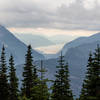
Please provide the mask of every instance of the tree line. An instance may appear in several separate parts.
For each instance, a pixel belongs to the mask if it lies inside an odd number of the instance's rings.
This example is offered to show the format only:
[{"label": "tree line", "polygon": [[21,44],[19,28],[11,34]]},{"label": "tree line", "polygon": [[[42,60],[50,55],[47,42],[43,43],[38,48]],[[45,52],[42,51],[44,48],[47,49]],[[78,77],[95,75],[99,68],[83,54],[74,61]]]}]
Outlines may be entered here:
[{"label": "tree line", "polygon": [[[7,63],[5,53],[5,47],[3,46],[2,48],[0,60],[0,100],[73,100],[75,99],[71,89],[70,86],[69,72],[68,67],[69,69],[68,63],[65,63],[64,57],[61,52],[61,54],[58,61],[58,65],[56,66],[57,70],[55,74],[55,78],[54,80],[50,80],[44,77],[47,71],[44,67],[43,65],[43,61],[41,61],[41,65],[39,69],[33,62],[34,62],[32,55],[32,49],[30,44],[27,48],[27,51],[25,57],[25,62],[22,77],[23,75],[23,78],[21,88],[19,88],[19,84],[18,79],[16,74],[16,70],[14,62],[14,58],[12,54],[10,56],[9,61],[9,65],[7,65]],[[88,60],[86,76],[83,82],[82,89],[79,98],[76,99],[79,100],[100,100],[100,49],[99,45],[98,45],[94,52],[95,53],[92,53],[90,52]],[[47,84],[48,82],[52,83],[51,87],[49,88]]]}]

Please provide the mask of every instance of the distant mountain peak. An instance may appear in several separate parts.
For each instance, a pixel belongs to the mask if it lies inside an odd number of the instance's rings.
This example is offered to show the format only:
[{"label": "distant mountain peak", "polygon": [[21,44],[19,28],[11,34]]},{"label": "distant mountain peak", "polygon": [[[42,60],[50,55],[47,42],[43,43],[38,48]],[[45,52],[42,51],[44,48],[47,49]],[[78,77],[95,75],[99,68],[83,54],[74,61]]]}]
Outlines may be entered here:
[{"label": "distant mountain peak", "polygon": [[[77,47],[78,46],[85,43],[91,43],[97,41],[99,41],[100,39],[100,32],[96,33],[90,36],[86,37],[80,37],[68,43],[66,43],[62,50],[64,51],[64,55],[66,53],[69,48]],[[59,51],[57,55],[59,55],[61,51]]]},{"label": "distant mountain peak", "polygon": [[[27,49],[27,45],[26,45],[13,35],[9,30],[4,27],[5,26],[0,25],[0,50],[1,50],[3,43],[7,48],[6,49],[7,59],[9,59],[9,55],[12,53],[13,54],[15,58],[15,62],[18,63],[23,63],[24,61],[24,57],[26,53]],[[32,50],[32,54],[33,54],[35,60],[42,59],[44,59],[44,56],[36,51],[34,50]]]}]

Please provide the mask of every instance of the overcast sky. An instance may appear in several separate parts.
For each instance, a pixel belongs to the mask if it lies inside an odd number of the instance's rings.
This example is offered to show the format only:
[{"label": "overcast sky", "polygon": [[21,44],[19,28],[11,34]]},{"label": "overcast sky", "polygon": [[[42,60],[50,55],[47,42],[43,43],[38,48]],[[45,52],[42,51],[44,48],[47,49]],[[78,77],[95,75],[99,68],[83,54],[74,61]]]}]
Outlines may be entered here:
[{"label": "overcast sky", "polygon": [[9,28],[12,31],[16,33],[16,32],[23,33],[29,33],[45,34],[50,35],[52,32],[53,36],[55,34],[71,34],[71,33],[75,35],[89,35],[96,32],[100,31],[100,0],[0,0],[0,24],[5,26]]}]

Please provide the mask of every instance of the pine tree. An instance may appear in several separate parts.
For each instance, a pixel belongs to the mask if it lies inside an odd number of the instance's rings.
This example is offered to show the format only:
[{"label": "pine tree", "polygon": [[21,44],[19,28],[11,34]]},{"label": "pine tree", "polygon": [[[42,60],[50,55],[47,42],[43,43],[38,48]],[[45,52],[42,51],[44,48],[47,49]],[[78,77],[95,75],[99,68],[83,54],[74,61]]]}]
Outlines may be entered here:
[{"label": "pine tree", "polygon": [[41,77],[37,78],[37,84],[33,89],[33,91],[35,91],[33,94],[33,98],[30,100],[49,100],[49,96],[48,87],[47,85],[48,79],[45,79],[45,73],[46,71],[44,67],[43,69],[43,61],[41,61],[41,69],[39,70],[40,74],[40,76]]},{"label": "pine tree", "polygon": [[[33,65],[32,48],[31,48],[31,45],[28,46],[27,54],[26,53],[25,66],[24,67],[23,77],[24,78],[22,82],[23,87],[22,87],[22,94],[24,96],[25,94],[26,98],[30,99],[32,94],[32,89],[34,85],[34,78],[35,78],[35,75],[34,74],[37,74],[35,73],[36,69],[35,70]],[[34,73],[33,70],[34,70]],[[33,75],[34,75],[34,76]]]},{"label": "pine tree", "polygon": [[34,100],[38,100],[39,94],[38,96],[39,92],[38,94],[39,91],[38,91],[40,87],[39,86],[39,79],[37,74],[37,70],[36,66],[34,66],[33,73],[33,85],[31,93],[31,98],[29,99]]},{"label": "pine tree", "polygon": [[87,70],[86,78],[83,83],[82,92],[81,90],[80,100],[89,100],[87,99],[91,100],[88,98],[91,98],[91,96],[95,95],[93,94],[94,92],[93,93],[94,89],[95,84],[94,86],[95,83],[94,78],[95,78],[94,73],[94,64],[92,56],[92,54],[90,53],[88,61]]},{"label": "pine tree", "polygon": [[9,100],[9,86],[8,82],[7,69],[6,61],[5,52],[5,47],[3,46],[1,55],[0,68],[0,100]]},{"label": "pine tree", "polygon": [[10,69],[9,76],[9,83],[10,89],[9,91],[10,93],[9,92],[10,100],[18,100],[18,79],[16,75],[16,69],[15,69],[13,56],[11,54],[9,61],[9,71]]},{"label": "pine tree", "polygon": [[84,82],[83,83],[82,92],[81,90],[80,100],[99,100],[100,98],[100,48],[98,45],[96,50],[95,51],[94,56],[93,58],[91,53],[90,53],[88,61],[87,70],[86,76]]},{"label": "pine tree", "polygon": [[97,45],[97,49],[95,50],[94,57],[94,74],[96,82],[95,83],[96,87],[95,87],[94,91],[96,95],[96,98],[99,99],[100,99],[100,49],[99,45]]},{"label": "pine tree", "polygon": [[37,83],[38,79],[38,75],[36,66],[34,64],[33,71],[33,86],[35,86],[39,83]]},{"label": "pine tree", "polygon": [[18,99],[20,100],[29,100],[31,99],[27,99],[26,96],[23,96]]},{"label": "pine tree", "polygon": [[73,97],[71,89],[70,90],[69,77],[68,64],[65,65],[64,62],[65,62],[64,59],[64,55],[63,57],[61,52],[60,60],[57,62],[59,62],[59,66],[57,66],[58,70],[56,73],[55,78],[56,76],[56,78],[53,84],[52,96],[52,100],[73,100]]},{"label": "pine tree", "polygon": [[43,61],[41,61],[41,69],[39,70],[40,74],[40,100],[48,100],[49,98],[48,86],[47,85],[48,80],[49,79],[45,78],[45,74],[47,71],[43,66]]}]

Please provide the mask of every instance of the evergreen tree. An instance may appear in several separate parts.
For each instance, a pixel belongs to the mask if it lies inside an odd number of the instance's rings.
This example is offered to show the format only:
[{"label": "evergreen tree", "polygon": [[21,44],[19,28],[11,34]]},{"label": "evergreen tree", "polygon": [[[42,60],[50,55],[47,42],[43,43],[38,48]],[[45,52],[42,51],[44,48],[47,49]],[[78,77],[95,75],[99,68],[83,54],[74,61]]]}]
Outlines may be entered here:
[{"label": "evergreen tree", "polygon": [[38,83],[37,84],[38,80],[38,75],[36,66],[34,64],[33,73],[33,86],[36,86]]},{"label": "evergreen tree", "polygon": [[87,70],[86,78],[83,83],[82,92],[81,90],[80,100],[85,100],[83,99],[88,100],[89,99],[90,100],[89,97],[90,99],[92,95],[93,97],[92,93],[93,95],[94,91],[93,93],[94,89],[94,85],[95,87],[94,81],[95,83],[94,78],[95,78],[94,73],[94,65],[93,67],[94,64],[92,56],[92,54],[90,53],[88,61]]},{"label": "evergreen tree", "polygon": [[16,69],[15,69],[13,56],[11,55],[10,59],[9,60],[9,71],[10,69],[9,76],[9,84],[10,88],[9,92],[10,100],[18,100],[18,79],[16,75]]},{"label": "evergreen tree", "polygon": [[60,60],[57,62],[59,62],[59,66],[57,66],[58,70],[56,73],[55,78],[56,76],[56,78],[53,85],[52,96],[52,100],[73,100],[73,97],[71,89],[70,90],[69,77],[68,64],[65,65],[64,62],[64,58],[63,60],[64,56],[63,57],[61,52]]},{"label": "evergreen tree", "polygon": [[49,81],[46,77],[45,79],[45,74],[47,71],[43,66],[43,61],[41,61],[41,69],[39,70],[40,74],[40,99],[38,100],[49,100],[49,93],[47,83]]},{"label": "evergreen tree", "polygon": [[36,66],[34,66],[33,73],[33,85],[31,93],[31,98],[29,99],[34,100],[38,100],[39,95],[38,94],[39,91],[38,91],[40,87],[39,86],[39,79],[37,74],[37,70]]},{"label": "evergreen tree", "polygon": [[[49,100],[49,92],[48,92],[48,86],[47,86],[48,79],[45,79],[45,72],[46,72],[45,68],[43,68],[43,61],[41,61],[41,69],[39,71],[40,72],[40,78],[37,78],[36,82],[37,81],[37,85],[33,87],[33,91],[34,93],[33,93],[33,98],[31,100]],[[35,92],[34,92],[35,91]]]},{"label": "evergreen tree", "polygon": [[0,68],[0,100],[9,100],[9,86],[8,82],[7,69],[6,61],[5,52],[5,47],[3,46],[1,55]]},{"label": "evergreen tree", "polygon": [[[24,70],[23,74],[23,78],[24,78],[22,82],[23,83],[22,86],[23,84],[22,91],[22,95],[25,96],[26,96],[26,98],[29,98],[27,99],[31,98],[32,93],[32,89],[34,86],[34,80],[37,75],[34,74],[36,74],[36,70],[33,65],[33,60],[32,53],[31,49],[32,51],[31,45],[29,45],[28,48],[26,56]],[[34,72],[33,73],[33,71],[34,71]]]},{"label": "evergreen tree", "polygon": [[94,56],[93,58],[91,53],[90,53],[88,61],[87,70],[86,77],[83,83],[82,92],[81,90],[80,100],[99,100],[100,98],[100,48],[98,45],[96,50],[95,51]]},{"label": "evergreen tree", "polygon": [[99,99],[100,99],[100,49],[99,45],[97,45],[97,49],[95,50],[94,57],[94,70],[95,82],[96,80],[95,85],[96,85],[94,91],[96,95],[96,98]]},{"label": "evergreen tree", "polygon": [[31,99],[27,99],[26,96],[23,96],[18,99],[20,100],[29,100]]}]

